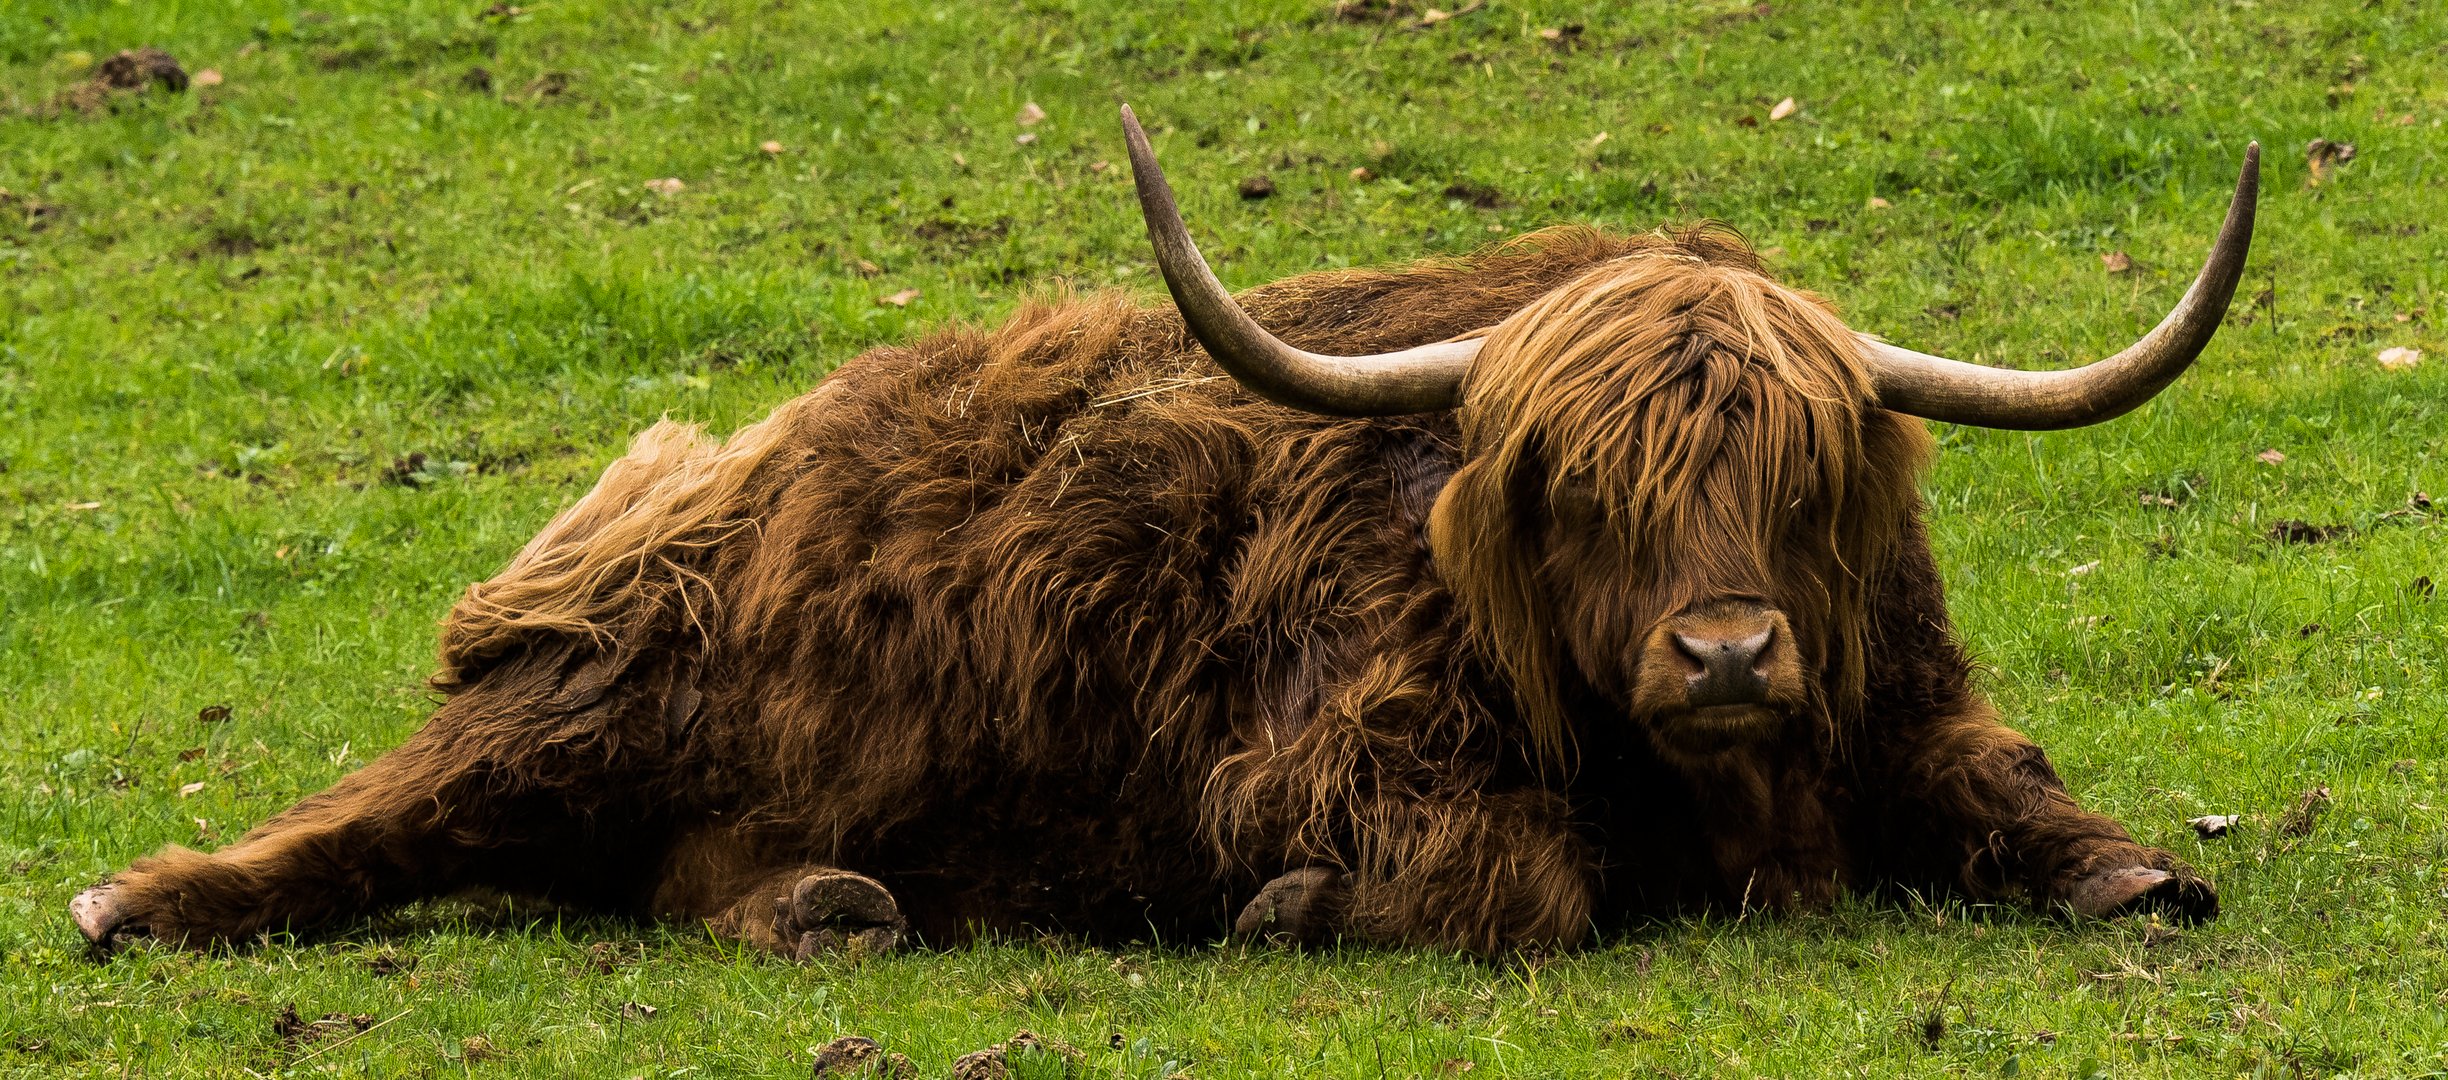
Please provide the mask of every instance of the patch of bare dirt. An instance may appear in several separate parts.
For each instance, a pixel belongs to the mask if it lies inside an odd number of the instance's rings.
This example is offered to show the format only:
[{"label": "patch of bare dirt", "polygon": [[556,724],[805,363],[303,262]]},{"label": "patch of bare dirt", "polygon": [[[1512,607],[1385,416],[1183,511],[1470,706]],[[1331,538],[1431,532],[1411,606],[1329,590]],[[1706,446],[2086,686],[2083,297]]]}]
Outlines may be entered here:
[{"label": "patch of bare dirt", "polygon": [[189,75],[177,59],[163,50],[149,46],[138,49],[124,50],[101,62],[87,80],[60,91],[40,112],[51,117],[71,113],[86,117],[115,108],[119,101],[150,88],[176,93],[187,91],[191,83]]}]

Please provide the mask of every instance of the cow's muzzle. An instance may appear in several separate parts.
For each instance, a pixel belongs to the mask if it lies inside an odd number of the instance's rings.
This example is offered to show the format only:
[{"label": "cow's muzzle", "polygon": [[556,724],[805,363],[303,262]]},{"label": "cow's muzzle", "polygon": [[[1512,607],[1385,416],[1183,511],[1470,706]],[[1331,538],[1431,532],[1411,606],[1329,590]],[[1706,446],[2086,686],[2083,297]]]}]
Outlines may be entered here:
[{"label": "cow's muzzle", "polygon": [[1656,734],[1688,752],[1708,753],[1769,736],[1780,727],[1779,719],[1801,706],[1806,698],[1798,646],[1786,615],[1761,601],[1746,597],[1714,600],[1691,606],[1659,623],[1646,638],[1638,664],[1633,705],[1636,712],[1650,719]]}]

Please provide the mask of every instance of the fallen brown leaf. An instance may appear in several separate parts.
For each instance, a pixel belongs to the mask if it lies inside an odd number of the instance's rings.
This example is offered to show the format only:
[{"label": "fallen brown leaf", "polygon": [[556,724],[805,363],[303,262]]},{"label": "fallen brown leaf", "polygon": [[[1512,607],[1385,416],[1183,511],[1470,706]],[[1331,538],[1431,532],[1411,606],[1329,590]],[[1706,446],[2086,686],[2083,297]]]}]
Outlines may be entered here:
[{"label": "fallen brown leaf", "polygon": [[2377,353],[2376,361],[2384,370],[2404,370],[2413,368],[2419,364],[2423,355],[2419,349],[2403,347],[2393,347]]},{"label": "fallen brown leaf", "polygon": [[203,780],[180,786],[178,793],[181,798],[190,797],[203,791],[207,785]]},{"label": "fallen brown leaf", "polygon": [[759,144],[759,150],[768,155],[779,155],[784,152],[784,146],[780,141],[768,139]]},{"label": "fallen brown leaf", "polygon": [[210,724],[226,722],[232,718],[232,707],[225,704],[216,704],[201,708],[197,714],[197,721]]},{"label": "fallen brown leaf", "polygon": [[221,85],[225,79],[219,69],[207,68],[196,72],[192,78],[192,85],[201,88]]},{"label": "fallen brown leaf", "polygon": [[913,301],[921,296],[921,291],[914,288],[906,288],[895,293],[877,298],[877,304],[898,307],[906,307]]},{"label": "fallen brown leaf", "polygon": [[2274,448],[2263,450],[2254,456],[2264,464],[2274,465],[2280,464],[2287,460],[2287,455]]},{"label": "fallen brown leaf", "polygon": [[2124,252],[2118,251],[2101,254],[2100,260],[2105,270],[2113,274],[2127,273],[2133,269],[2132,259]]},{"label": "fallen brown leaf", "polygon": [[1049,116],[1036,102],[1028,101],[1020,109],[1016,117],[1016,122],[1019,126],[1026,127],[1033,126],[1046,120]]},{"label": "fallen brown leaf", "polygon": [[1776,121],[1785,119],[1798,111],[1798,105],[1795,98],[1788,96],[1774,105],[1769,112],[1769,120]]},{"label": "fallen brown leaf", "polygon": [[1868,201],[1867,205],[1869,209],[1878,210],[1890,209],[1893,205],[1889,200],[1878,196],[1872,196]]},{"label": "fallen brown leaf", "polygon": [[1356,182],[1366,183],[1374,179],[1376,174],[1364,166],[1351,169],[1348,177]]},{"label": "fallen brown leaf", "polygon": [[675,177],[667,177],[647,180],[644,185],[648,189],[666,197],[675,196],[685,188],[685,182]]}]

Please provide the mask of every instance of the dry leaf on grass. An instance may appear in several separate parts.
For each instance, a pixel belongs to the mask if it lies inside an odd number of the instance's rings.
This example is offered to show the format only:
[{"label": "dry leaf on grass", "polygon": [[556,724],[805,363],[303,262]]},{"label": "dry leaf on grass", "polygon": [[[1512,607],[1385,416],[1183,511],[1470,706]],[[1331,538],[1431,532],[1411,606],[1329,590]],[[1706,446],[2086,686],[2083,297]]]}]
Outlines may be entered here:
[{"label": "dry leaf on grass", "polygon": [[1882,197],[1872,196],[1867,203],[1868,208],[1875,210],[1883,210],[1890,209],[1893,204],[1888,200]]},{"label": "dry leaf on grass", "polygon": [[1785,119],[1798,111],[1798,105],[1795,98],[1788,96],[1773,106],[1769,113],[1769,120],[1776,121]]},{"label": "dry leaf on grass", "polygon": [[644,186],[650,190],[667,197],[676,195],[686,187],[685,182],[675,177],[665,177],[646,181]]},{"label": "dry leaf on grass", "polygon": [[2280,464],[2287,460],[2287,455],[2272,447],[2257,454],[2256,458],[2266,464],[2273,465]]},{"label": "dry leaf on grass", "polygon": [[2406,347],[2393,347],[2377,353],[2376,361],[2385,370],[2399,370],[2410,369],[2418,365],[2423,355],[2420,350]]},{"label": "dry leaf on grass", "polygon": [[878,304],[899,307],[907,307],[911,302],[920,297],[921,291],[914,288],[908,288],[876,299]]},{"label": "dry leaf on grass", "polygon": [[1017,113],[1016,122],[1019,126],[1026,127],[1033,126],[1046,120],[1049,116],[1037,103],[1030,101],[1024,104]]},{"label": "dry leaf on grass", "polygon": [[2113,274],[2127,273],[2133,269],[2133,263],[2131,259],[2124,251],[2112,251],[2101,255],[2100,260],[2105,270]]},{"label": "dry leaf on grass", "polygon": [[760,143],[759,150],[768,155],[779,155],[784,152],[784,146],[779,140],[769,140]]},{"label": "dry leaf on grass", "polygon": [[1257,175],[1245,179],[1238,185],[1238,193],[1244,200],[1257,200],[1271,197],[1277,191],[1270,177],[1263,175]]},{"label": "dry leaf on grass", "polygon": [[198,781],[181,786],[178,790],[179,796],[183,798],[189,797],[201,792],[206,786],[206,782]]},{"label": "dry leaf on grass", "polygon": [[221,85],[225,79],[219,69],[207,68],[196,72],[192,77],[192,85],[201,88]]}]

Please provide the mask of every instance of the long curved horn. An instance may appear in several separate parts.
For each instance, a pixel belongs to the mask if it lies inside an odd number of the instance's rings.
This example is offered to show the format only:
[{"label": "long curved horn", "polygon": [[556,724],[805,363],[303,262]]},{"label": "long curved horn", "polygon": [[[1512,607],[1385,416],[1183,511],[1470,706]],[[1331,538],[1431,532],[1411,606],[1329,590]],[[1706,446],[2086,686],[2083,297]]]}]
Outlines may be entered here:
[{"label": "long curved horn", "polygon": [[1126,104],[1120,109],[1138,195],[1160,270],[1190,332],[1237,382],[1270,401],[1312,412],[1343,416],[1395,415],[1451,409],[1459,402],[1459,386],[1482,342],[1476,340],[1440,342],[1385,354],[1349,357],[1321,355],[1294,348],[1269,333],[1234,302],[1193,243],[1140,124]]},{"label": "long curved horn", "polygon": [[2215,334],[2242,273],[2251,242],[2257,198],[2259,146],[2249,145],[2227,215],[2201,272],[2173,310],[2141,340],[2114,355],[2079,368],[2050,371],[2026,371],[1985,367],[1904,349],[1864,335],[1862,339],[1879,404],[1890,410],[1930,419],[2001,429],[2053,430],[2083,426],[2111,419],[2142,405],[2184,372]]}]

